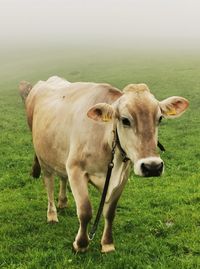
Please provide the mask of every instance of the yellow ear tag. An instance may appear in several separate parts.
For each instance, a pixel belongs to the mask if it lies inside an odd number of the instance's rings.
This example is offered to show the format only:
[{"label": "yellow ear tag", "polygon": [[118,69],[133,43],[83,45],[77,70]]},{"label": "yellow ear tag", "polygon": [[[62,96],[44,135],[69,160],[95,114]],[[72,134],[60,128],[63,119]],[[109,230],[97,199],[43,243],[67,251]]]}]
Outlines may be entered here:
[{"label": "yellow ear tag", "polygon": [[102,119],[104,122],[109,122],[111,119],[112,118],[107,115],[109,114],[105,114]]},{"label": "yellow ear tag", "polygon": [[166,114],[170,116],[171,115],[176,115],[177,113],[175,109],[172,109],[168,111],[167,112]]}]

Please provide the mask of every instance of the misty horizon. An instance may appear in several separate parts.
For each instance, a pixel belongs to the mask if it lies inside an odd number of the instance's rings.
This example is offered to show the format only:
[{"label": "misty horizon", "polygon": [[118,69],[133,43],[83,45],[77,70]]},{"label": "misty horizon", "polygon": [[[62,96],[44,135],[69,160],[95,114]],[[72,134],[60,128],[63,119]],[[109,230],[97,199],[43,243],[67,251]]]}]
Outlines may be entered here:
[{"label": "misty horizon", "polygon": [[50,46],[56,44],[65,44],[71,46],[91,45],[107,47],[163,48],[198,49],[200,45],[200,30],[199,32],[200,18],[199,14],[200,4],[197,0],[170,0],[166,1],[162,0],[142,0],[138,1],[134,0],[103,0],[99,1],[95,0],[48,0],[44,1],[34,0],[1,0],[0,5],[0,12],[1,46],[30,46],[30,44],[41,46]]}]

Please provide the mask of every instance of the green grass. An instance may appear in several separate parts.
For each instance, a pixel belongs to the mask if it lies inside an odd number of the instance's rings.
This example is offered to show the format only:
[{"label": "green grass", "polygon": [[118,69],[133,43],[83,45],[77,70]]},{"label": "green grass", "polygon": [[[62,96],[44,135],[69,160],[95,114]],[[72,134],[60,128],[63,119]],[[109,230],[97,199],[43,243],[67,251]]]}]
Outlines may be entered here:
[{"label": "green grass", "polygon": [[[58,48],[46,51],[41,49],[1,53],[0,92],[0,208],[0,268],[115,268],[134,268],[143,269],[170,268],[179,269],[200,268],[200,120],[200,107],[199,103],[200,81],[200,55],[181,54],[147,54],[127,51],[85,50],[70,50]],[[99,246],[103,223],[101,223],[96,236],[90,247],[88,253],[75,255],[71,250],[72,243],[78,227],[74,199],[69,192],[69,208],[63,212],[59,212],[59,225],[47,225],[46,220],[46,213],[47,199],[42,180],[33,180],[29,175],[33,157],[33,150],[31,140],[31,135],[27,127],[23,105],[17,91],[19,81],[25,79],[33,83],[40,79],[44,80],[55,74],[62,76],[71,81],[85,81],[108,82],[122,89],[126,84],[143,82],[147,84],[156,96],[160,100],[172,95],[180,95],[190,99],[190,108],[181,118],[171,121],[164,121],[160,128],[160,140],[168,151],[162,155],[166,166],[165,175],[161,178],[154,178],[144,179],[131,175],[118,205],[114,228],[114,234],[117,252],[106,255],[101,255]],[[91,197],[95,213],[100,198],[95,189],[90,188]],[[58,192],[58,181],[55,188]]]}]

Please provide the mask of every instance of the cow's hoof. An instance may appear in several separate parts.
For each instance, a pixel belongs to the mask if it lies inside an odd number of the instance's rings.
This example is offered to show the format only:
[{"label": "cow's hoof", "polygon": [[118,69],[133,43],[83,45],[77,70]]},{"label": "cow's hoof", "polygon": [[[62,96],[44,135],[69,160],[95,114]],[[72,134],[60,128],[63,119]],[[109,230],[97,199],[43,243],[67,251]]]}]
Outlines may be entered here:
[{"label": "cow's hoof", "polygon": [[59,199],[57,207],[60,209],[68,208],[67,207],[67,198],[63,199]]},{"label": "cow's hoof", "polygon": [[80,248],[82,247],[78,247],[77,243],[76,242],[75,240],[73,243],[73,249],[75,253],[85,253],[88,249],[89,246],[85,247]]},{"label": "cow's hoof", "polygon": [[56,220],[49,220],[51,221],[47,220],[47,223],[50,224],[56,224],[60,221]]},{"label": "cow's hoof", "polygon": [[49,213],[48,212],[47,218],[47,222],[52,224],[57,223],[59,222],[57,217],[57,213],[53,212]]},{"label": "cow's hoof", "polygon": [[115,249],[114,244],[106,244],[102,245],[101,253],[102,252],[103,253],[107,253],[115,251]]}]

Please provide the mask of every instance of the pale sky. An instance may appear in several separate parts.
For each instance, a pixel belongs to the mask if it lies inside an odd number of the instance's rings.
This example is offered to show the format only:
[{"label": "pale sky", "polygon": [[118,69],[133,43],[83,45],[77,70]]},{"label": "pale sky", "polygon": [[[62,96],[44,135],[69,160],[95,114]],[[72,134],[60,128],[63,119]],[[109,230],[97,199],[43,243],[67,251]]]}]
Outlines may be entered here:
[{"label": "pale sky", "polygon": [[142,45],[149,46],[156,44],[175,46],[197,47],[200,46],[200,0],[0,0],[0,43],[21,43],[25,44],[31,42],[38,44],[47,42],[59,43],[63,42],[72,44],[83,43],[100,44],[109,45],[118,43],[127,46],[134,45],[138,46]]}]

